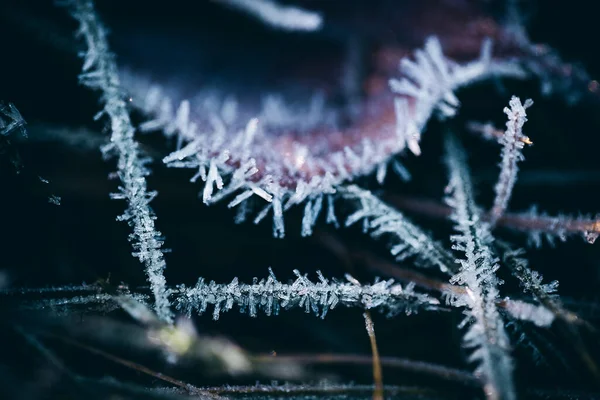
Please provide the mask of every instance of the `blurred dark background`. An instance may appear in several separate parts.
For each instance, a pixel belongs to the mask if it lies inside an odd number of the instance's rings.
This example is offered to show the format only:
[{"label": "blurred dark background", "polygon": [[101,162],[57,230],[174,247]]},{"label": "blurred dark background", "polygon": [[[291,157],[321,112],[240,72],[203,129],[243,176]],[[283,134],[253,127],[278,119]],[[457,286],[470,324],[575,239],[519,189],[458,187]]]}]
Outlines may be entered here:
[{"label": "blurred dark background", "polygon": [[[0,287],[9,288],[57,286],[95,282],[109,278],[112,284],[124,283],[133,288],[146,285],[142,266],[131,255],[128,225],[114,220],[125,209],[125,203],[108,199],[118,182],[107,178],[115,168],[115,160],[103,161],[97,148],[109,134],[102,123],[91,121],[98,109],[97,96],[76,83],[82,62],[75,56],[80,48],[71,33],[77,28],[64,9],[54,7],[51,2],[7,0],[0,4],[0,72],[0,101],[14,103],[28,123],[28,139],[11,137],[0,152],[0,255]],[[590,95],[571,107],[559,96],[542,97],[537,80],[523,82],[504,82],[501,90],[493,83],[473,86],[458,92],[463,106],[453,122],[430,122],[423,136],[421,157],[400,157],[413,176],[407,184],[390,172],[384,188],[378,188],[373,177],[360,178],[357,182],[387,195],[401,194],[441,201],[446,181],[441,148],[443,130],[450,124],[459,134],[468,151],[480,205],[491,205],[500,149],[463,130],[467,120],[490,121],[503,128],[505,117],[502,111],[511,95],[535,99],[524,131],[535,143],[528,149],[509,209],[520,212],[535,204],[548,213],[593,213],[599,212],[600,166],[597,153],[600,146],[600,99]],[[140,137],[144,147],[155,160],[148,187],[160,193],[151,204],[158,217],[157,226],[167,239],[167,281],[193,285],[199,276],[225,283],[237,276],[244,281],[267,276],[269,266],[281,280],[293,279],[293,268],[315,277],[318,269],[328,277],[341,277],[348,272],[364,282],[380,276],[353,254],[357,249],[391,262],[384,241],[373,242],[357,228],[336,230],[319,219],[314,237],[300,237],[301,208],[286,213],[286,239],[272,239],[269,217],[257,226],[250,221],[237,225],[225,202],[208,208],[198,199],[199,185],[188,183],[192,171],[166,169],[159,160],[175,146],[158,134]],[[209,1],[98,1],[99,14],[113,31],[117,57],[135,63],[182,36],[220,41],[254,33],[262,46],[273,40],[285,48],[286,35],[308,56],[313,50],[336,52],[343,46],[330,37],[275,33],[254,20]],[[227,336],[252,353],[322,353],[371,354],[361,311],[341,308],[330,313],[324,321],[294,309],[277,317],[251,318],[233,311],[222,315],[219,321],[212,321],[210,313],[193,319],[198,333]],[[457,326],[462,317],[457,311],[413,315],[390,320],[374,313],[379,353],[469,369]],[[597,51],[597,12],[590,2],[576,0],[557,4],[538,0],[522,4],[528,31],[534,42],[546,43],[559,51],[565,61],[581,63],[593,78],[600,75],[600,58]],[[560,280],[559,292],[571,308],[597,324],[600,245],[590,245],[577,237],[566,242],[527,251],[531,266],[549,280]],[[1,297],[0,367],[0,391],[16,397],[47,398],[76,395],[63,389],[70,384],[62,376],[49,384],[40,370],[49,366],[11,327],[17,323],[32,324],[32,314],[15,310],[20,296]],[[598,392],[597,384],[558,333],[531,331],[547,359],[539,365],[531,361],[531,350],[525,346],[515,346],[516,377],[519,388],[559,389],[589,397]],[[111,376],[149,386],[158,382],[84,351],[50,341],[46,344],[74,371],[92,377]],[[215,376],[192,366],[171,366],[159,358],[139,355],[139,360],[197,386],[252,383],[265,378],[252,376],[236,380],[226,376]],[[355,15],[375,18],[397,2],[330,1],[303,2],[339,21]],[[368,366],[325,367],[318,370],[343,382],[372,383],[372,372]],[[440,381],[415,373],[384,368],[384,383],[441,387]],[[447,221],[419,215],[410,216],[446,245],[451,228]],[[179,58],[156,65],[160,74],[174,73],[185,61],[185,53]],[[498,235],[525,247],[526,235],[500,229]],[[522,291],[507,275],[503,293],[519,297]],[[462,386],[450,384],[446,396],[462,398]],[[48,390],[25,392],[19,388],[37,383]],[[141,47],[140,55],[118,51],[132,45]],[[107,317],[129,322],[126,314],[116,311]],[[89,318],[82,310],[70,324]],[[339,201],[340,219],[350,211]],[[48,201],[50,196],[60,196],[60,206]],[[503,4],[488,2],[495,13]],[[176,36],[160,36],[177,30]],[[144,118],[135,114],[136,123]]]}]

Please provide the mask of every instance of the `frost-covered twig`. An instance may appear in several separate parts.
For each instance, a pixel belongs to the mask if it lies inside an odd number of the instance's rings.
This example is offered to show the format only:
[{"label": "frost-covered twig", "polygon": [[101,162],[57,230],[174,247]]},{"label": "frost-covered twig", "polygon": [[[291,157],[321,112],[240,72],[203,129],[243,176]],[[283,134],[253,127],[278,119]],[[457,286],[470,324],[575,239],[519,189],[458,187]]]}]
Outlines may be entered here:
[{"label": "frost-covered twig", "polygon": [[485,391],[488,399],[516,399],[512,375],[512,361],[509,354],[510,344],[504,328],[504,324],[496,306],[499,295],[497,286],[502,282],[494,275],[499,266],[495,257],[490,248],[492,241],[489,225],[481,219],[481,213],[474,200],[473,191],[464,153],[454,137],[448,136],[446,143],[447,154],[446,163],[449,170],[450,180],[448,187],[450,195],[445,201],[455,210],[451,217],[459,234],[453,236],[454,249],[464,252],[465,258],[460,260],[461,267],[459,273],[452,277],[451,282],[462,284],[466,287],[467,294],[453,299],[454,304],[469,307],[462,325],[470,324],[464,338],[465,346],[475,349],[470,359],[479,363],[475,373],[482,375],[485,385]]},{"label": "frost-covered twig", "polygon": [[87,50],[83,56],[84,60],[82,71],[79,77],[80,82],[91,89],[100,91],[103,109],[95,118],[107,115],[111,125],[111,143],[104,149],[105,153],[115,153],[118,157],[118,175],[121,181],[118,193],[110,196],[115,199],[123,199],[127,201],[128,207],[124,214],[117,219],[127,221],[133,229],[130,239],[135,250],[134,254],[144,265],[156,302],[155,307],[160,319],[171,322],[173,317],[168,299],[168,292],[163,272],[166,266],[162,249],[163,241],[160,233],[156,230],[154,222],[156,218],[149,204],[156,194],[147,190],[146,176],[150,173],[145,165],[148,161],[141,156],[138,144],[134,138],[134,131],[120,83],[114,56],[110,51],[106,36],[106,31],[98,19],[91,0],[74,0],[67,3],[72,15],[80,24],[78,33],[86,42]]},{"label": "frost-covered twig", "polygon": [[259,281],[255,278],[252,284],[241,284],[236,277],[230,284],[218,284],[213,281],[206,283],[202,277],[194,287],[178,286],[176,300],[177,308],[189,314],[193,311],[204,313],[209,305],[214,305],[213,318],[218,319],[221,312],[231,310],[235,304],[243,312],[248,312],[250,316],[256,316],[258,310],[262,309],[267,315],[277,314],[282,309],[288,309],[296,307],[303,308],[307,313],[312,312],[324,318],[328,311],[340,304],[346,306],[361,307],[365,309],[379,308],[387,311],[388,315],[395,315],[402,312],[411,313],[419,310],[437,308],[438,300],[427,295],[414,292],[412,285],[402,286],[391,280],[377,282],[371,285],[362,285],[352,277],[346,276],[348,282],[329,281],[319,272],[319,280],[316,284],[295,270],[296,280],[292,283],[283,283],[277,280],[271,270],[268,279]]},{"label": "frost-covered twig", "polygon": [[501,154],[502,158],[500,165],[501,171],[495,189],[496,194],[493,206],[490,212],[490,222],[493,226],[506,210],[515,184],[518,170],[517,163],[523,160],[522,150],[524,146],[526,137],[522,132],[522,127],[527,120],[526,115],[526,109],[532,105],[533,101],[529,98],[523,105],[518,97],[513,96],[509,102],[510,108],[506,107],[504,110],[508,117],[506,128],[504,135],[500,138],[500,142],[503,146]]},{"label": "frost-covered twig", "polygon": [[286,6],[279,4],[274,0],[216,0],[219,2],[229,5],[247,13],[252,16],[257,18],[266,24],[274,28],[292,31],[317,31],[323,26],[323,19],[321,14],[293,6]]},{"label": "frost-covered twig", "polygon": [[377,238],[383,235],[389,235],[395,238],[390,252],[400,261],[415,256],[420,265],[437,267],[442,272],[449,273],[454,266],[454,258],[440,244],[436,242],[420,228],[408,220],[402,213],[385,203],[369,191],[353,185],[337,189],[344,198],[359,202],[360,206],[354,213],[347,218],[345,225],[349,226],[361,220],[365,222],[365,229],[371,237]]}]

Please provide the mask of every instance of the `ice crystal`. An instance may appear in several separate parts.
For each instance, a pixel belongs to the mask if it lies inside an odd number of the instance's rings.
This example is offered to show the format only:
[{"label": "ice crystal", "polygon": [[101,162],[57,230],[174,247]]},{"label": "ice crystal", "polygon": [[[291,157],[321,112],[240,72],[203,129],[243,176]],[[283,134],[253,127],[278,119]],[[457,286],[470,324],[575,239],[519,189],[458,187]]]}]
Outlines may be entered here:
[{"label": "ice crystal", "polygon": [[464,338],[465,346],[474,350],[469,359],[478,363],[476,373],[482,375],[485,382],[485,389],[490,399],[516,399],[512,373],[512,360],[509,354],[510,343],[496,305],[499,295],[498,287],[501,283],[495,273],[499,266],[498,261],[490,248],[493,242],[488,223],[481,220],[481,211],[475,203],[472,186],[463,151],[454,137],[448,136],[446,143],[447,154],[446,161],[450,176],[448,188],[450,194],[446,201],[454,210],[451,218],[458,233],[452,237],[454,244],[453,248],[464,253],[464,259],[459,260],[461,266],[459,272],[451,278],[451,282],[464,285],[467,293],[454,299],[454,304],[468,307],[462,326],[468,326]]},{"label": "ice crystal", "polygon": [[[420,134],[431,114],[437,110],[440,116],[444,118],[454,116],[460,103],[454,92],[462,86],[493,76],[505,76],[522,77],[524,73],[516,64],[499,62],[492,59],[491,54],[492,43],[489,39],[483,42],[479,59],[467,64],[461,65],[447,59],[443,54],[440,42],[437,37],[429,37],[426,42],[423,50],[416,50],[414,61],[407,58],[401,59],[400,68],[403,78],[393,79],[389,82],[391,90],[401,96],[395,99],[398,138],[414,153],[418,155],[421,151],[419,146]],[[411,118],[409,99],[414,102],[414,114]]]},{"label": "ice crystal", "polygon": [[190,315],[192,311],[204,313],[210,304],[214,307],[213,318],[218,319],[221,312],[229,311],[235,306],[239,306],[240,312],[246,312],[251,316],[256,316],[259,309],[267,315],[277,315],[281,309],[300,308],[324,318],[328,311],[339,305],[383,310],[390,316],[405,313],[409,314],[418,310],[435,308],[439,301],[427,295],[414,292],[412,285],[403,287],[392,280],[380,281],[370,285],[362,285],[354,278],[347,276],[347,282],[330,281],[318,272],[319,281],[314,283],[295,269],[296,281],[285,284],[277,280],[271,269],[269,277],[259,281],[255,278],[252,284],[242,284],[236,278],[229,284],[218,284],[213,281],[206,283],[202,277],[194,287],[179,286],[176,298],[177,308]]},{"label": "ice crystal", "polygon": [[[67,3],[86,45],[79,82],[100,94],[102,110],[96,117],[109,120],[110,144],[103,148],[105,155],[116,155],[120,186],[112,198],[126,200],[128,209],[117,219],[128,221],[135,255],[143,264],[150,284],[130,292],[126,285],[111,287],[106,280],[97,285],[70,286],[32,290],[0,290],[7,305],[17,295],[26,299],[18,302],[25,309],[113,311],[118,306],[138,323],[137,335],[118,339],[143,348],[148,341],[178,357],[220,358],[229,374],[265,373],[255,367],[267,357],[249,354],[232,344],[219,344],[219,340],[198,340],[190,315],[211,312],[214,319],[235,308],[255,318],[261,311],[270,316],[294,307],[322,318],[339,305],[367,310],[376,309],[390,316],[442,309],[434,295],[414,291],[417,284],[448,297],[448,312],[463,311],[464,346],[472,351],[469,359],[477,364],[474,375],[438,368],[437,373],[468,384],[483,385],[488,399],[515,399],[511,346],[504,327],[550,328],[558,318],[591,373],[598,371],[574,326],[592,326],[565,308],[556,291],[558,282],[546,283],[511,246],[492,237],[493,226],[507,226],[533,233],[538,242],[542,234],[564,240],[568,234],[580,233],[592,243],[600,233],[599,218],[512,214],[506,212],[517,176],[517,162],[522,160],[521,148],[530,140],[521,133],[530,102],[513,97],[505,111],[508,118],[505,132],[483,124],[470,127],[503,144],[501,169],[492,210],[486,214],[477,206],[464,151],[452,135],[446,140],[448,179],[446,207],[422,206],[433,214],[449,216],[457,233],[450,237],[459,260],[437,240],[372,191],[353,184],[357,177],[371,174],[382,185],[390,167],[405,181],[411,177],[396,157],[407,149],[415,155],[421,154],[421,136],[432,114],[444,119],[457,115],[460,104],[456,91],[477,81],[498,77],[523,78],[526,70],[555,81],[563,63],[552,54],[533,57],[534,49],[523,32],[482,18],[469,25],[467,34],[451,24],[425,40],[424,48],[412,52],[414,44],[423,40],[422,32],[394,48],[370,31],[378,56],[394,60],[392,66],[368,65],[378,71],[367,77],[359,74],[363,31],[345,42],[339,87],[318,82],[315,87],[289,90],[288,79],[274,86],[245,84],[252,62],[239,56],[233,48],[225,48],[242,67],[239,87],[194,70],[203,86],[183,90],[169,79],[157,86],[136,69],[119,71],[91,0],[72,0]],[[161,161],[168,167],[193,169],[190,181],[203,183],[198,195],[206,205],[228,198],[228,208],[237,208],[236,223],[248,219],[258,223],[272,214],[274,237],[285,236],[284,213],[294,206],[302,206],[301,235],[311,235],[319,218],[339,227],[337,208],[345,212],[342,226],[362,225],[364,233],[375,239],[384,238],[397,261],[414,260],[415,266],[435,269],[430,277],[390,263],[380,270],[410,282],[402,285],[391,279],[364,284],[347,274],[345,280],[327,279],[318,271],[316,282],[294,269],[295,278],[287,282],[278,281],[271,269],[267,278],[242,284],[236,277],[229,284],[201,279],[193,286],[166,286],[163,240],[155,225],[155,216],[149,204],[156,194],[147,188],[148,162],[135,138],[129,106],[142,111],[141,132],[160,130],[173,144]],[[264,33],[282,35],[282,30],[313,33],[296,36],[332,40],[348,21],[327,26],[330,9],[314,12],[277,0],[217,0],[227,8],[235,9],[267,25]],[[25,122],[14,105],[0,106],[0,139],[24,127]],[[447,4],[458,7],[462,17],[485,17],[478,7],[436,1],[414,3],[416,12],[437,13]],[[524,289],[515,297],[500,296],[499,256]],[[379,358],[372,321],[368,310],[364,315],[372,346],[376,390],[373,397],[383,396]],[[105,353],[108,358],[196,394],[205,395],[200,389]],[[14,330],[50,359],[56,359],[35,336],[18,327]],[[379,260],[362,250],[343,253],[350,266],[355,256],[368,264]],[[175,327],[173,305],[189,319]],[[427,371],[426,363],[408,362],[415,371]],[[239,389],[225,386],[210,393],[235,393]],[[288,393],[288,387],[272,386],[274,393]],[[492,40],[482,37],[490,34],[500,47],[492,53]],[[51,195],[47,201],[59,205],[62,197]],[[341,355],[336,360],[352,360],[363,356]],[[259,58],[260,69],[271,60]],[[416,27],[407,22],[409,37]],[[95,139],[84,146],[98,147]],[[520,340],[534,343],[523,333]],[[100,356],[103,350],[88,348]]]},{"label": "ice crystal", "polygon": [[157,194],[147,190],[146,177],[150,172],[146,166],[148,160],[142,157],[139,146],[134,137],[134,131],[121,86],[114,56],[110,51],[106,37],[105,29],[97,17],[92,1],[82,0],[74,0],[67,3],[72,15],[79,23],[78,35],[86,41],[87,50],[83,55],[84,64],[79,79],[81,83],[89,88],[100,92],[103,109],[95,118],[106,115],[110,122],[111,135],[110,142],[102,151],[106,154],[114,154],[118,157],[117,174],[121,182],[118,192],[111,195],[112,199],[121,199],[126,200],[128,207],[119,220],[128,222],[133,229],[130,239],[135,250],[132,254],[145,265],[147,275],[155,297],[157,314],[165,321],[172,321],[173,316],[169,307],[168,292],[163,272],[166,266],[162,249],[163,241],[160,234],[155,227],[155,215],[148,204]]}]

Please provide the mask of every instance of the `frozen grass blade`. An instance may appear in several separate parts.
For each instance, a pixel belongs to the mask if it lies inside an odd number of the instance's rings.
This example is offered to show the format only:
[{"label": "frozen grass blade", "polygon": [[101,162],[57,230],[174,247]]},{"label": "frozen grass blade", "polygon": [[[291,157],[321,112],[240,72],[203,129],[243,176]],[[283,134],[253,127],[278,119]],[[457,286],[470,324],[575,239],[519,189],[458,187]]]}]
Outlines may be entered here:
[{"label": "frozen grass blade", "polygon": [[252,16],[257,18],[267,25],[277,29],[293,31],[304,31],[309,32],[321,29],[323,22],[323,17],[318,13],[309,11],[298,7],[281,5],[277,2],[273,0],[220,0],[220,2],[243,11]]},{"label": "frozen grass blade", "polygon": [[439,303],[437,299],[413,291],[413,285],[402,286],[391,280],[377,282],[371,285],[362,285],[355,279],[347,275],[347,282],[329,281],[319,272],[319,281],[314,283],[295,269],[296,280],[292,283],[283,283],[277,280],[271,270],[268,279],[259,281],[255,278],[252,284],[239,283],[237,277],[229,284],[206,283],[202,277],[195,286],[188,288],[182,285],[178,287],[176,298],[177,307],[189,315],[194,310],[202,315],[210,305],[214,306],[213,317],[217,321],[221,312],[230,311],[235,304],[240,308],[240,312],[246,312],[253,317],[257,315],[258,310],[263,310],[266,315],[277,315],[281,309],[302,308],[308,313],[312,312],[324,319],[328,311],[340,305],[369,309],[378,308],[384,310],[391,316],[401,313],[410,313],[425,309],[435,309]]},{"label": "frozen grass blade", "polygon": [[517,178],[518,168],[517,163],[523,160],[522,150],[525,143],[531,143],[527,137],[523,134],[522,129],[524,124],[527,120],[526,115],[526,109],[532,105],[533,101],[529,98],[523,105],[518,97],[513,96],[509,103],[510,108],[506,107],[504,111],[508,117],[504,134],[498,141],[503,145],[502,152],[502,159],[500,164],[501,170],[495,189],[496,197],[495,195],[494,204],[490,213],[490,221],[493,226],[506,210]]},{"label": "frozen grass blade", "polygon": [[96,117],[107,116],[110,122],[110,144],[103,149],[104,154],[114,154],[118,157],[117,174],[121,182],[118,192],[110,196],[115,199],[122,199],[127,201],[128,206],[124,214],[117,219],[127,221],[134,230],[129,239],[133,242],[134,255],[143,263],[156,301],[155,308],[159,317],[166,322],[172,322],[173,318],[168,299],[168,292],[163,272],[166,266],[163,253],[161,234],[155,228],[155,214],[148,204],[157,194],[147,190],[146,176],[150,173],[145,165],[149,160],[142,158],[138,144],[134,137],[134,129],[131,122],[126,101],[123,96],[114,55],[110,52],[105,29],[98,18],[91,0],[74,0],[66,3],[72,15],[79,23],[79,29],[77,34],[85,40],[87,50],[83,55],[84,64],[79,79],[82,84],[101,93],[102,110]]},{"label": "frozen grass blade", "polygon": [[464,258],[459,261],[461,265],[459,273],[451,278],[451,282],[465,285],[466,295],[452,298],[452,304],[467,307],[466,317],[460,326],[469,325],[464,337],[465,346],[474,350],[469,359],[478,363],[476,374],[481,375],[484,382],[484,388],[487,398],[491,400],[512,400],[516,398],[512,374],[512,360],[509,354],[510,344],[496,304],[499,297],[498,286],[501,282],[494,273],[499,267],[496,259],[490,248],[493,240],[488,224],[481,219],[481,212],[474,202],[473,191],[464,153],[454,137],[448,136],[446,143],[447,156],[446,163],[449,171],[450,181],[448,186],[449,196],[446,201],[454,210],[451,216],[458,234],[453,236],[454,249],[464,252]]}]

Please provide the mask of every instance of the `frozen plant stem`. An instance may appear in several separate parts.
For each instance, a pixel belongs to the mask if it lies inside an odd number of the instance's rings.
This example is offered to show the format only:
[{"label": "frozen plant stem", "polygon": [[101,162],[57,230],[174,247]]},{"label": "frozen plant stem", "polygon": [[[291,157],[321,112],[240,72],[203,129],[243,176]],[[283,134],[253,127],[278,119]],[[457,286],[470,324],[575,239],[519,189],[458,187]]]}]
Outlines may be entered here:
[{"label": "frozen plant stem", "polygon": [[374,325],[369,311],[365,311],[364,316],[367,333],[369,337],[372,352],[373,356],[373,373],[374,383],[373,400],[383,400],[383,396],[384,390],[382,373],[381,364],[379,353],[377,345],[375,332]]},{"label": "frozen plant stem", "polygon": [[502,158],[500,165],[501,171],[495,189],[496,197],[495,195],[494,204],[490,213],[490,222],[493,226],[506,210],[516,181],[518,170],[517,163],[523,160],[522,150],[525,143],[531,143],[527,137],[523,135],[522,130],[524,124],[527,120],[526,115],[526,109],[532,105],[533,101],[529,98],[523,105],[518,97],[513,96],[509,103],[510,108],[506,107],[503,112],[508,116],[505,133],[498,141],[503,145],[501,154]]},{"label": "frozen plant stem", "polygon": [[163,273],[166,265],[161,247],[163,243],[153,221],[157,218],[148,204],[157,194],[147,190],[146,176],[150,173],[145,164],[149,161],[141,157],[139,146],[134,137],[134,131],[127,108],[127,104],[123,96],[114,55],[110,51],[106,37],[106,31],[98,19],[91,0],[74,0],[67,3],[72,16],[80,23],[77,35],[83,37],[88,48],[83,56],[84,62],[79,82],[91,89],[100,91],[103,109],[95,118],[106,115],[110,122],[111,133],[110,142],[102,151],[106,154],[114,154],[118,157],[117,172],[121,182],[118,193],[112,194],[112,198],[126,200],[128,205],[126,212],[117,219],[127,221],[133,229],[130,239],[135,250],[133,254],[143,263],[155,298],[157,315],[165,322],[172,323],[173,317],[168,299],[169,292],[166,288],[166,283]]},{"label": "frozen plant stem", "polygon": [[349,226],[359,221],[364,221],[364,229],[373,239],[385,235],[392,237],[391,254],[395,256],[398,262],[414,256],[421,267],[435,267],[444,273],[451,274],[451,270],[454,266],[454,257],[420,228],[412,223],[399,211],[385,203],[371,192],[354,185],[345,187],[338,188],[338,192],[347,200],[358,202],[357,210],[347,218],[345,225]]},{"label": "frozen plant stem", "polygon": [[320,30],[323,24],[323,17],[318,13],[309,11],[298,7],[281,5],[274,0],[216,0],[222,3],[226,4],[245,12],[250,15],[260,20],[267,25],[277,29],[293,31],[301,31],[310,32]]},{"label": "frozen plant stem", "polygon": [[377,282],[371,285],[362,285],[355,279],[346,274],[347,282],[330,281],[318,272],[319,281],[314,283],[294,269],[296,280],[292,283],[283,283],[277,280],[271,269],[269,277],[260,281],[255,278],[252,284],[239,283],[237,277],[229,284],[206,283],[202,277],[195,286],[189,288],[182,285],[173,291],[178,308],[189,315],[194,311],[203,314],[210,304],[214,306],[213,317],[216,321],[222,312],[231,310],[236,305],[240,308],[240,312],[246,312],[253,317],[257,315],[258,310],[262,309],[266,315],[277,315],[281,309],[302,308],[308,313],[312,312],[324,319],[328,311],[339,305],[368,309],[377,308],[385,310],[390,316],[402,313],[410,313],[419,310],[436,309],[440,301],[427,295],[414,292],[413,285],[402,286],[391,280]]},{"label": "frozen plant stem", "polygon": [[451,278],[451,283],[457,283],[465,286],[466,295],[455,297],[452,301],[455,306],[466,306],[466,317],[461,326],[469,325],[464,337],[465,346],[474,350],[469,360],[479,363],[475,373],[483,378],[485,394],[489,400],[512,400],[516,398],[512,375],[512,360],[508,353],[510,345],[504,326],[496,305],[499,295],[497,286],[502,282],[494,275],[499,266],[490,246],[493,242],[489,225],[482,220],[481,213],[474,200],[472,185],[466,163],[464,152],[454,137],[449,135],[446,141],[446,161],[450,178],[448,190],[450,194],[446,201],[453,209],[451,217],[458,235],[453,235],[454,249],[464,252],[464,258],[459,261],[461,265],[459,272]]}]

